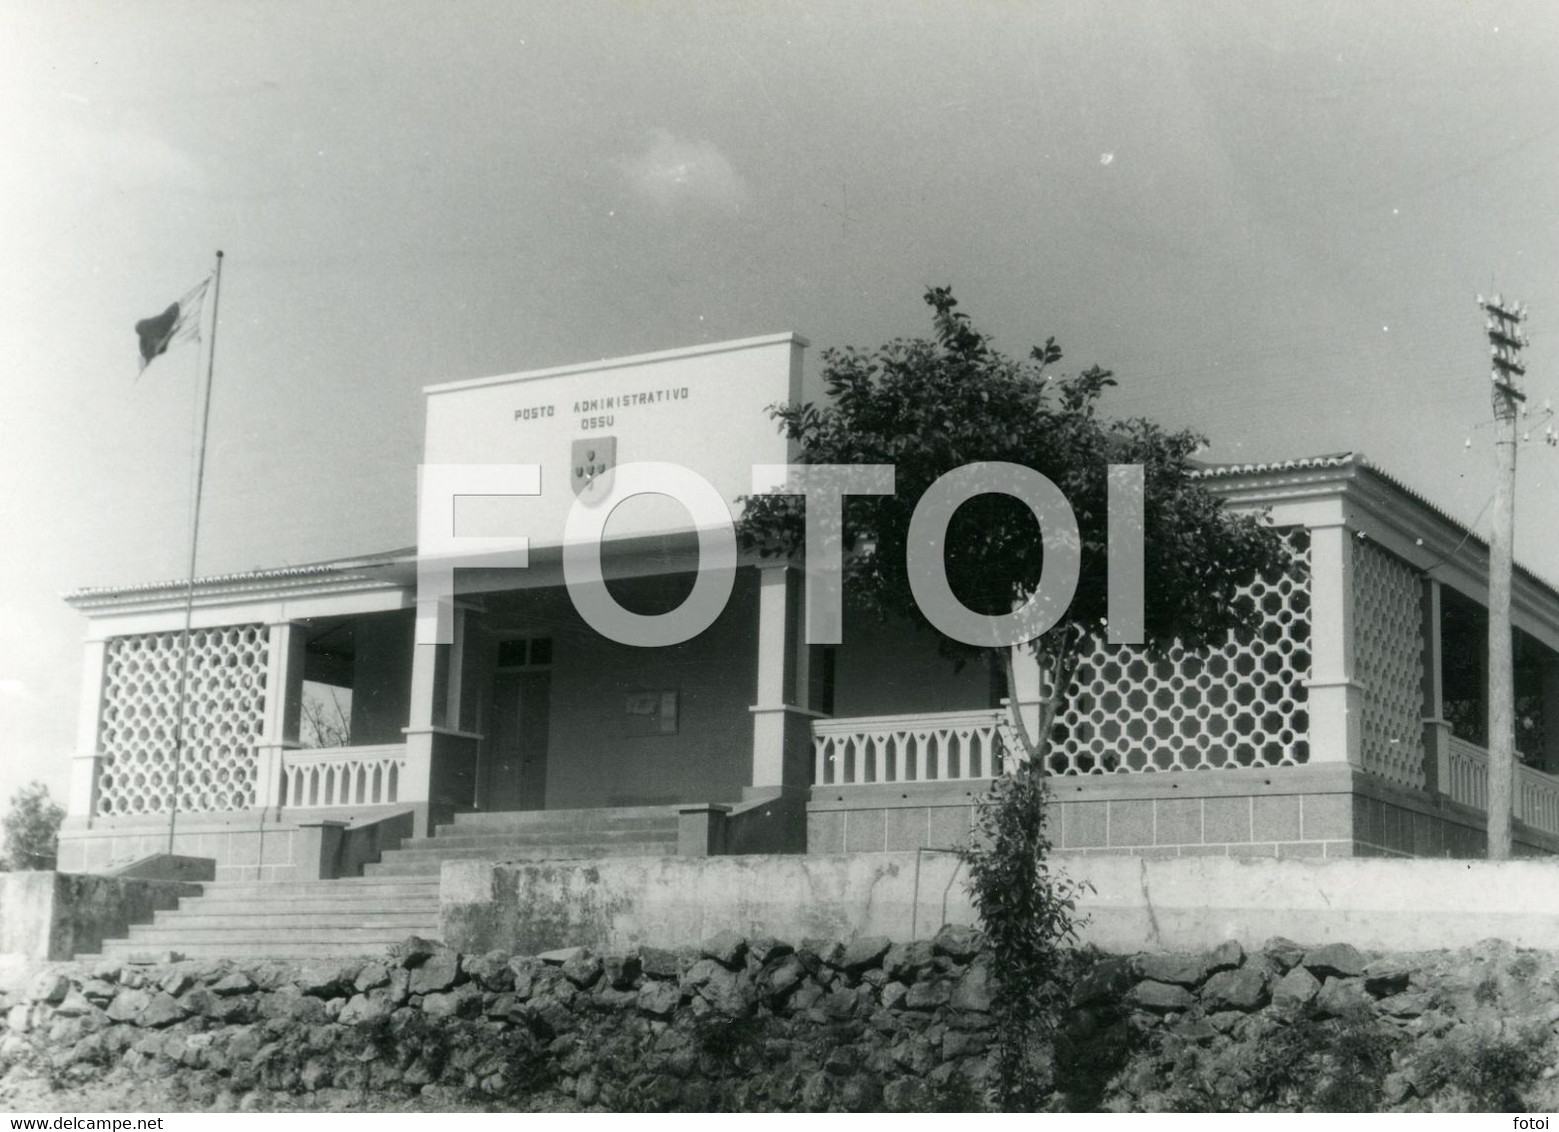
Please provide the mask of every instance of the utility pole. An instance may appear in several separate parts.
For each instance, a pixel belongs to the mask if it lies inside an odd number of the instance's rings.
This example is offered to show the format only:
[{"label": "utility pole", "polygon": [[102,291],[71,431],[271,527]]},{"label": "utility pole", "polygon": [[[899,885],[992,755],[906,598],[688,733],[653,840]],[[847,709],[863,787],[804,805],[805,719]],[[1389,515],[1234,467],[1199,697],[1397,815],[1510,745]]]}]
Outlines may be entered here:
[{"label": "utility pole", "polygon": [[1508,860],[1512,851],[1512,821],[1516,770],[1514,749],[1513,654],[1510,615],[1513,546],[1518,402],[1525,400],[1516,380],[1525,374],[1519,351],[1529,342],[1519,328],[1527,313],[1520,303],[1497,296],[1487,301],[1480,294],[1477,301],[1485,313],[1492,363],[1491,394],[1495,425],[1496,477],[1489,562],[1488,643],[1489,652],[1488,725],[1487,857],[1491,860]]}]

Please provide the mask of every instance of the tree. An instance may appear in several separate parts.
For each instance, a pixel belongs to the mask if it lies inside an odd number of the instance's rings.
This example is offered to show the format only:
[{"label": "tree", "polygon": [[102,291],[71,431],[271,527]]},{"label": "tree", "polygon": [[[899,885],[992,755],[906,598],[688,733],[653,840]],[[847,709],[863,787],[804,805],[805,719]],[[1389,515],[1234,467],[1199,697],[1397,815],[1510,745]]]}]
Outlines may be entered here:
[{"label": "tree", "polygon": [[6,871],[25,871],[53,869],[57,857],[58,833],[64,814],[62,808],[51,801],[47,785],[34,781],[12,796],[9,811],[3,819],[4,843],[4,860],[0,864]]},{"label": "tree", "polygon": [[[1047,476],[1069,501],[1079,526],[1081,570],[1076,593],[1061,620],[1032,645],[1044,676],[1038,726],[1030,731],[1013,703],[1010,723],[1028,759],[1044,760],[1056,717],[1086,642],[1106,623],[1108,466],[1139,463],[1144,467],[1147,574],[1145,589],[1146,649],[1157,657],[1178,640],[1190,649],[1222,639],[1231,630],[1255,630],[1259,612],[1237,592],[1259,575],[1274,580],[1289,563],[1283,540],[1257,516],[1232,514],[1222,500],[1191,478],[1193,456],[1206,442],[1196,432],[1170,431],[1144,419],[1105,420],[1097,412],[1103,392],[1116,384],[1111,372],[1096,366],[1059,380],[1047,372],[1063,355],[1052,337],[1021,361],[1005,357],[962,311],[948,288],[933,288],[924,297],[933,310],[934,339],[894,340],[872,353],[849,348],[824,352],[827,404],[779,405],[770,409],[807,464],[893,464],[895,495],[847,497],[840,537],[845,548],[844,589],[850,600],[883,618],[902,618],[934,632],[915,600],[906,566],[911,517],[921,496],[941,475],[973,462],[999,461],[1023,465]],[[1034,517],[1024,504],[1008,495],[989,493],[972,498],[955,512],[945,543],[945,568],[952,591],[968,608],[983,614],[1006,614],[1036,591],[1045,568]],[[805,545],[804,507],[798,496],[748,496],[739,530],[744,544],[766,555],[801,556]],[[956,664],[968,663],[983,651],[937,634],[938,648]],[[995,656],[1013,688],[1011,650],[995,649]]]},{"label": "tree", "polygon": [[351,732],[350,717],[350,706],[343,704],[339,690],[334,685],[307,683],[304,688],[301,703],[301,742],[305,748],[336,748],[350,745]]},{"label": "tree", "polygon": [[[1046,762],[1054,724],[1086,644],[1107,621],[1108,465],[1142,464],[1145,489],[1143,535],[1149,568],[1144,592],[1145,651],[1156,659],[1177,642],[1193,649],[1257,627],[1258,610],[1238,593],[1258,575],[1272,581],[1290,564],[1284,541],[1257,516],[1235,514],[1191,477],[1193,456],[1206,442],[1194,432],[1170,431],[1144,419],[1105,420],[1097,410],[1114,376],[1097,365],[1059,380],[1047,372],[1063,355],[1052,337],[1021,361],[1005,357],[962,311],[949,289],[933,288],[924,297],[933,310],[934,338],[894,341],[871,353],[848,348],[824,353],[827,405],[779,405],[771,410],[807,465],[892,464],[896,494],[847,496],[838,538],[844,556],[844,589],[850,600],[883,618],[903,618],[933,632],[914,595],[906,562],[915,505],[940,476],[974,462],[1001,461],[1038,470],[1058,487],[1075,512],[1081,571],[1074,598],[1058,622],[1031,644],[1042,674],[1037,728],[1027,728],[1015,694],[1009,694],[1009,722],[1022,750],[980,805],[974,835],[963,851],[973,899],[991,943],[996,1029],[996,1101],[1005,1109],[1031,1110],[1041,1099],[1032,1060],[1058,1018],[1060,948],[1074,939],[1078,884],[1049,872],[1045,826]],[[944,565],[952,592],[971,611],[999,616],[1024,603],[1040,584],[1045,564],[1033,513],[1012,496],[987,491],[957,508],[944,541]],[[802,556],[807,535],[804,505],[796,495],[748,496],[739,530],[745,545],[767,555]],[[982,651],[937,633],[940,651],[959,665]],[[992,657],[1015,689],[1011,648],[997,648]]]}]

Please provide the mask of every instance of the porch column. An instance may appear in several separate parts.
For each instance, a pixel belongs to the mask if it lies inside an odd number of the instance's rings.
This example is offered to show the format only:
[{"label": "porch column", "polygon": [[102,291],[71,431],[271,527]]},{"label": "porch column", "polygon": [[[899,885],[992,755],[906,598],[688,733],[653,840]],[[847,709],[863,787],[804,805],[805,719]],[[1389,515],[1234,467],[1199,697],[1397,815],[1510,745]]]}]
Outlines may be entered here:
[{"label": "porch column", "polygon": [[256,769],[255,798],[257,808],[264,809],[285,805],[282,765],[284,751],[300,747],[300,732],[306,627],[300,623],[287,621],[268,624],[267,666],[265,712],[262,721],[260,741],[256,745]]},{"label": "porch column", "polygon": [[89,639],[84,646],[82,689],[78,712],[77,738],[72,758],[67,813],[70,818],[88,819],[93,815],[101,760],[98,745],[99,729],[103,695],[107,641]]},{"label": "porch column", "polygon": [[1311,677],[1307,683],[1309,704],[1309,762],[1346,762],[1358,767],[1362,761],[1361,688],[1356,680],[1353,643],[1355,630],[1353,572],[1354,535],[1341,520],[1332,525],[1311,527]]},{"label": "porch column", "polygon": [[1451,788],[1451,723],[1445,717],[1445,659],[1440,620],[1440,582],[1425,576],[1421,593],[1419,619],[1424,644],[1424,789],[1431,794],[1446,794]]},{"label": "porch column", "polygon": [[[414,643],[408,726],[405,730],[407,755],[405,773],[398,783],[398,800],[405,803],[428,802],[432,796],[432,777],[435,728],[442,723],[448,703],[440,693],[440,669],[447,670],[450,645]],[[459,610],[454,615],[459,621]]]},{"label": "porch column", "polygon": [[809,680],[804,637],[804,591],[801,573],[787,566],[760,566],[757,656],[756,702],[750,710],[753,718],[752,788],[802,788],[811,784],[810,720],[818,714],[804,707],[807,689],[797,678]]}]

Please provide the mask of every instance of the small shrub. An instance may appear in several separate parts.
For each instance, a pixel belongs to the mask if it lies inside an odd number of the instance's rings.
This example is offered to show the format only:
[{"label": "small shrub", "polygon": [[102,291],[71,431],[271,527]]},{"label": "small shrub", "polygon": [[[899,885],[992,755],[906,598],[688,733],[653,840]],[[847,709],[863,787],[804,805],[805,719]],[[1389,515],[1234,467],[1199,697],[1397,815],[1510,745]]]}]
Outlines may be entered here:
[{"label": "small shrub", "polygon": [[9,810],[3,820],[4,855],[0,862],[0,869],[15,871],[51,870],[56,864],[59,828],[64,816],[62,808],[51,800],[47,786],[35,781],[19,790],[11,798]]},{"label": "small shrub", "polygon": [[995,1035],[995,1101],[1005,1111],[1033,1111],[1045,1103],[1047,1080],[1036,1068],[1055,1032],[1065,1001],[1061,976],[1065,963],[1064,946],[1074,940],[1078,923],[1074,911],[1083,886],[1050,872],[1047,858],[1052,847],[1044,832],[1047,791],[1045,772],[1031,759],[995,781],[990,794],[980,801],[971,845],[961,852],[969,872],[969,887],[990,945],[991,974],[997,990],[993,1015]]},{"label": "small shrub", "polygon": [[694,1042],[701,1055],[701,1064],[718,1072],[722,1070],[738,1072],[761,1065],[762,1046],[768,1031],[763,1019],[756,1017],[734,1019],[715,1014],[710,1014],[696,1019],[693,1030]]},{"label": "small shrub", "polygon": [[1475,986],[1473,993],[1474,1001],[1481,1005],[1492,1005],[1498,1002],[1500,996],[1497,980],[1492,976],[1487,976]]},{"label": "small shrub", "polygon": [[1548,1033],[1541,1027],[1531,1026],[1512,1033],[1498,1034],[1455,1035],[1424,1053],[1417,1067],[1421,1093],[1428,1095],[1448,1088],[1463,1092],[1473,1111],[1519,1111],[1525,1108],[1522,1092],[1533,1083],[1547,1064]]},{"label": "small shrub", "polygon": [[967,1113],[984,1111],[982,1100],[969,1077],[961,1073],[952,1073],[945,1080],[932,1083],[926,1096],[928,1101],[923,1111],[951,1113]]},{"label": "small shrub", "polygon": [[1373,1112],[1383,1107],[1384,1082],[1402,1038],[1365,1010],[1340,1018],[1323,1020],[1302,1015],[1245,1033],[1243,1040],[1216,1052],[1191,1048],[1161,1060],[1159,1078],[1169,1084],[1159,1102],[1170,1111],[1330,1111]]},{"label": "small shrub", "polygon": [[1529,980],[1540,971],[1540,964],[1536,955],[1529,951],[1520,952],[1510,966],[1509,973],[1513,979],[1524,982]]}]

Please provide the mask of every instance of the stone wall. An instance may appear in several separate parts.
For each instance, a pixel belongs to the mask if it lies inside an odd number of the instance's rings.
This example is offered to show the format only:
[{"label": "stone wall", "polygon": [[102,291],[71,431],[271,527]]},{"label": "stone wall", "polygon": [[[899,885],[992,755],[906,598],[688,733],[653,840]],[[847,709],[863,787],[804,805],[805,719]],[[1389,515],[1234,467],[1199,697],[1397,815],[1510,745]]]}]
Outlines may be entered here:
[{"label": "stone wall", "polygon": [[491,1104],[622,1109],[912,1109],[977,1098],[985,1074],[992,998],[982,938],[972,929],[949,927],[930,940],[896,946],[881,938],[791,943],[726,934],[678,951],[648,947],[610,958],[576,948],[537,957],[459,954],[433,942],[410,940],[386,959],[310,964],[184,962],[47,967],[6,1001],[0,1066],[14,1074],[41,1074],[64,1090],[111,1075],[163,1081],[173,1107],[274,1107],[300,1103],[357,1108],[400,1098],[438,1107]]},{"label": "stone wall", "polygon": [[[124,1110],[256,1109],[422,1109],[820,1111],[976,1110],[988,1105],[996,989],[983,939],[969,928],[947,927],[928,940],[895,945],[880,937],[790,943],[724,933],[690,949],[642,948],[612,957],[576,947],[540,956],[470,955],[414,938],[378,959],[307,964],[166,961],[46,967],[0,999],[0,1102],[33,1110],[80,1108],[83,1095]],[[1208,951],[1111,956],[1086,951],[1063,957],[1055,1039],[1032,1050],[1031,1071],[1048,1108],[1059,1111],[1551,1110],[1559,1106],[1559,1079],[1552,1074],[1559,1020],[1559,963],[1552,952],[1519,951],[1495,940],[1463,952],[1370,956],[1345,943],[1306,946],[1276,937],[1249,951],[1233,940]]]},{"label": "stone wall", "polygon": [[1072,987],[1068,1018],[1055,1048],[1054,1073],[1070,1104],[1119,1111],[1551,1111],[1559,1101],[1559,1080],[1552,1069],[1559,1046],[1559,965],[1553,952],[1521,951],[1494,939],[1462,951],[1368,956],[1346,942],[1307,947],[1276,937],[1251,954],[1233,941],[1210,951],[1108,958],[1091,966]]}]

